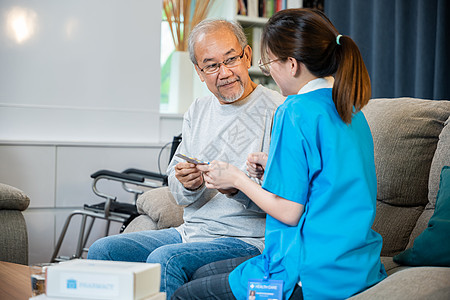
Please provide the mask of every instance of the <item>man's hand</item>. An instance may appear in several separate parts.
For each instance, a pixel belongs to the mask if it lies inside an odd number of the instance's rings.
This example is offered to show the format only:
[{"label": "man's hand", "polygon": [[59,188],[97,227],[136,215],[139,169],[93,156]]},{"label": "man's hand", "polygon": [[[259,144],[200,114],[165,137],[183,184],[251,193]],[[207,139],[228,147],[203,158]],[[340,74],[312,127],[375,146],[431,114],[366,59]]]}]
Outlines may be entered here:
[{"label": "man's hand", "polygon": [[246,161],[247,166],[247,170],[250,176],[261,180],[263,179],[265,169],[268,157],[269,156],[265,153],[261,152],[255,152],[257,153],[252,153],[248,155],[247,162]]},{"label": "man's hand", "polygon": [[175,167],[175,176],[186,189],[191,190],[195,190],[199,188],[203,183],[203,179],[202,172],[197,169],[196,165],[191,163],[185,162],[179,162]]}]

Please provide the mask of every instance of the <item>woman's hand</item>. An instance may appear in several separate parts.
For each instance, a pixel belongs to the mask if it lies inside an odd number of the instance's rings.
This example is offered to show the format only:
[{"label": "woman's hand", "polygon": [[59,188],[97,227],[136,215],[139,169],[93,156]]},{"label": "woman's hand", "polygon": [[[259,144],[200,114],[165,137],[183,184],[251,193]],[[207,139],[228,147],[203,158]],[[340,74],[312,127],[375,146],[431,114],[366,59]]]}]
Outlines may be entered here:
[{"label": "woman's hand", "polygon": [[242,175],[246,176],[243,172],[236,167],[230,164],[223,162],[214,160],[208,165],[197,165],[198,169],[203,172],[204,179],[206,184],[206,187],[221,190],[235,189],[236,185],[236,180]]},{"label": "woman's hand", "polygon": [[[204,181],[207,188],[216,189],[223,191],[236,188],[245,194],[257,205],[268,214],[280,221],[291,226],[296,226],[304,210],[304,205],[283,198],[264,190],[260,185],[253,181],[239,169],[234,166],[224,162],[218,161],[213,161],[208,165],[197,165],[198,169],[203,172]],[[255,175],[259,174],[263,175],[267,160],[267,154],[260,152],[250,154],[248,160],[249,167]]]},{"label": "woman's hand", "polygon": [[247,170],[249,174],[249,176],[262,180],[264,175],[264,171],[267,163],[268,156],[266,153],[260,152],[255,152],[257,153],[252,153],[248,155],[247,162],[246,161],[247,166]]}]

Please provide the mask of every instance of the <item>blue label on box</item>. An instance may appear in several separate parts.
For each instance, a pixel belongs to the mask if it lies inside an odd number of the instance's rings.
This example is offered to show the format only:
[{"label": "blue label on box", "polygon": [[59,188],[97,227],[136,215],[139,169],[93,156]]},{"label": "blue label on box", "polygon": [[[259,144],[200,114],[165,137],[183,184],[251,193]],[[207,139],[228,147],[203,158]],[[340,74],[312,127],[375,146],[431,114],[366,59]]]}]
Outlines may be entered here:
[{"label": "blue label on box", "polygon": [[68,279],[67,282],[67,289],[76,289],[77,287],[77,281],[73,279]]},{"label": "blue label on box", "polygon": [[282,300],[283,294],[283,280],[270,280],[254,279],[250,279],[248,282],[247,300],[258,300],[262,299],[267,300]]}]

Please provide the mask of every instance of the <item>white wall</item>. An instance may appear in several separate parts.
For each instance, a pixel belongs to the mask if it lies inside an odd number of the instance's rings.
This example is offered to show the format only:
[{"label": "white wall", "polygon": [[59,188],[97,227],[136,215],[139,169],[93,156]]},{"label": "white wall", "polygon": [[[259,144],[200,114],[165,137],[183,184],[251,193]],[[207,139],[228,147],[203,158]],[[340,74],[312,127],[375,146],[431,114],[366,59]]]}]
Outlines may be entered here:
[{"label": "white wall", "polygon": [[[30,195],[31,205],[24,213],[28,228],[30,263],[49,261],[57,238],[67,215],[84,204],[98,203],[104,200],[92,194],[90,174],[100,169],[122,170],[131,167],[157,171],[157,160],[161,147],[181,131],[181,119],[179,115],[159,115],[161,1],[119,0],[80,0],[66,1],[44,0],[1,0],[0,5],[0,182],[18,187]],[[69,232],[60,254],[69,256],[74,253],[76,241],[76,229],[74,225]],[[116,184],[108,183],[100,186],[118,195],[120,201],[132,201],[131,197]],[[101,235],[104,224],[98,224],[89,243]],[[161,166],[164,173],[168,157],[166,148],[162,155]],[[113,234],[118,232],[119,224],[112,229]]]},{"label": "white wall", "polygon": [[74,1],[34,0],[1,0],[0,7],[0,140],[111,142],[159,142],[159,123],[160,49],[159,45],[161,17],[161,1],[81,0]]}]

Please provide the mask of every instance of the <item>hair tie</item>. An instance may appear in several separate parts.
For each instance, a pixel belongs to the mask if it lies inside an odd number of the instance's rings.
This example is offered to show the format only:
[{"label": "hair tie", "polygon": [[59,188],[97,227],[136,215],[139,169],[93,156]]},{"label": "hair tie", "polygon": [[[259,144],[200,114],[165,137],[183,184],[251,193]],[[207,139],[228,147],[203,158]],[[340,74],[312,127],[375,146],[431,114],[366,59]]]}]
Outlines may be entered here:
[{"label": "hair tie", "polygon": [[340,43],[340,39],[342,36],[340,33],[338,36],[337,34],[336,41],[337,45],[342,45]]}]

